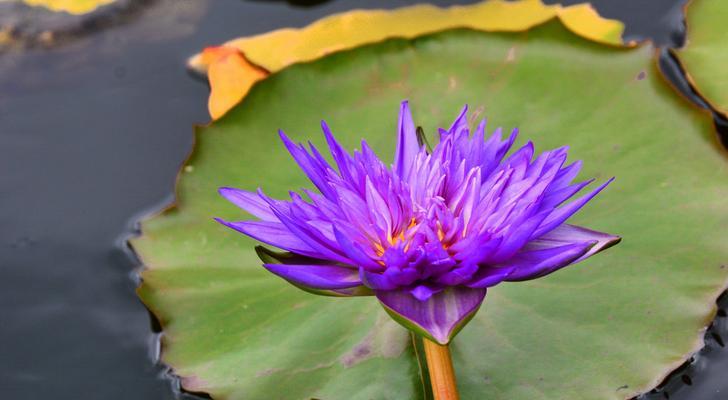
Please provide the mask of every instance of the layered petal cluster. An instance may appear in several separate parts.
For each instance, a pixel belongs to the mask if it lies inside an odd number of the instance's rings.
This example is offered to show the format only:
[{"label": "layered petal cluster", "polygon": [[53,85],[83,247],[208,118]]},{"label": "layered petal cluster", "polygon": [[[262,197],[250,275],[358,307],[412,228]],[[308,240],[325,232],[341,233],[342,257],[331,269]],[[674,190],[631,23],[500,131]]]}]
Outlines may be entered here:
[{"label": "layered petal cluster", "polygon": [[610,183],[611,179],[578,198],[568,201],[592,181],[572,183],[581,168],[579,161],[566,165],[567,147],[535,154],[531,141],[507,155],[516,138],[517,129],[503,139],[500,127],[486,138],[485,122],[480,123],[471,135],[465,107],[448,130],[439,130],[439,142],[431,151],[415,127],[407,102],[401,104],[395,156],[391,166],[381,161],[364,140],[359,151],[346,152],[323,121],[323,131],[333,163],[329,162],[315,146],[294,143],[281,131],[282,142],[318,191],[291,192],[289,200],[272,199],[263,193],[223,187],[220,194],[260,220],[234,222],[218,221],[263,243],[285,250],[279,253],[259,246],[258,251],[266,269],[309,292],[338,296],[375,295],[391,316],[408,328],[442,344],[448,343],[482,305],[487,288],[504,281],[521,281],[537,278],[589,257],[619,241],[615,236],[563,223]]}]

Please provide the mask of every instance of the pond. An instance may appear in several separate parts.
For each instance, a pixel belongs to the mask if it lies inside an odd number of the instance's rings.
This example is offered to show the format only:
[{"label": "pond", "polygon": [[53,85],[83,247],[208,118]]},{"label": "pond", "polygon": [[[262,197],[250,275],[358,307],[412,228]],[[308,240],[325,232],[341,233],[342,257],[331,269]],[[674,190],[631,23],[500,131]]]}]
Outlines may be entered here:
[{"label": "pond", "polygon": [[[136,233],[138,220],[172,203],[176,173],[192,146],[192,126],[209,122],[206,106],[208,86],[185,69],[185,60],[204,46],[281,27],[302,26],[333,13],[363,6],[354,0],[304,2],[223,0],[160,1],[120,1],[124,6],[89,21],[49,19],[38,22],[18,8],[0,4],[0,24],[14,24],[27,37],[0,52],[0,199],[0,310],[0,388],[7,399],[84,398],[121,399],[194,399],[200,396],[180,392],[178,380],[159,362],[159,326],[134,294],[141,265],[124,241]],[[727,296],[722,296],[719,314],[706,336],[706,347],[666,381],[664,386],[644,399],[722,399],[728,388],[723,372],[728,370],[728,351],[723,340],[728,340]],[[628,39],[650,39],[662,46],[679,46],[685,40],[680,1],[646,2],[593,0],[603,16],[626,21]],[[666,51],[661,64],[676,84],[697,102],[679,69]],[[387,8],[417,3],[413,1],[367,1],[367,8]],[[50,41],[41,32],[50,27],[58,32]],[[435,1],[441,5],[465,2]]]}]

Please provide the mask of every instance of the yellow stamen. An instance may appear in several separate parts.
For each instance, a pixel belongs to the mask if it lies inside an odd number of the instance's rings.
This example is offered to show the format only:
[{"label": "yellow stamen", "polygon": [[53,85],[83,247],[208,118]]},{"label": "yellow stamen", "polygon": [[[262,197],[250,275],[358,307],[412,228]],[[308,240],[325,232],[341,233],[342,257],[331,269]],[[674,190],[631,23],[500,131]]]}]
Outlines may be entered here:
[{"label": "yellow stamen", "polygon": [[[395,236],[389,235],[387,239],[388,244],[387,248],[393,246],[400,242],[405,242],[405,233],[410,229],[416,226],[418,221],[413,217],[410,221],[406,229],[405,229],[400,232]],[[382,256],[386,250],[383,244],[379,242],[373,242],[373,246],[376,252],[380,256]],[[408,241],[405,246],[404,251],[408,251],[410,243]]]}]

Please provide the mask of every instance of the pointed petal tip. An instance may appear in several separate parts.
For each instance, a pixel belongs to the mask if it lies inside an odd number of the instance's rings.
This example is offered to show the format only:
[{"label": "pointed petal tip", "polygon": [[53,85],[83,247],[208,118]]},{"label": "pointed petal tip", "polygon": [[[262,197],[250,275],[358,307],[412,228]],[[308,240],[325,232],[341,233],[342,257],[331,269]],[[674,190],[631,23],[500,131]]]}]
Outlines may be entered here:
[{"label": "pointed petal tip", "polygon": [[217,189],[218,194],[229,201],[235,203],[234,199],[238,193],[243,192],[245,192],[240,189],[239,189],[232,187],[222,186]]},{"label": "pointed petal tip", "polygon": [[619,236],[569,224],[562,224],[562,225],[544,235],[536,240],[534,243],[538,243],[540,247],[551,247],[562,246],[569,243],[589,243],[589,248],[579,257],[569,263],[574,264],[584,260],[621,242],[622,238]]},{"label": "pointed petal tip", "polygon": [[411,112],[407,101],[402,101],[397,127],[397,140],[394,159],[392,167],[397,174],[402,177],[407,177],[412,166],[414,159],[420,148],[418,141],[416,130]]},{"label": "pointed petal tip", "polygon": [[605,241],[603,245],[599,248],[598,252],[601,251],[605,250],[618,244],[622,241],[622,237],[617,235],[611,235],[610,234],[611,238]]},{"label": "pointed petal tip", "polygon": [[467,124],[467,118],[468,106],[469,105],[465,104],[458,115],[453,122],[450,127],[447,131],[445,131],[446,134],[455,133],[455,129],[463,123]]},{"label": "pointed petal tip", "polygon": [[403,119],[404,116],[410,116],[411,112],[409,106],[409,101],[407,100],[403,100],[400,104],[400,119]]},{"label": "pointed petal tip", "polygon": [[[410,122],[412,121],[411,112],[409,105],[409,100],[405,100],[401,102],[400,109],[400,120],[402,121],[409,120],[406,122]],[[401,129],[401,124],[400,127]]]},{"label": "pointed petal tip", "polygon": [[282,129],[279,129],[278,132],[279,137],[284,144],[288,147],[293,146],[295,147],[296,145],[287,135]]},{"label": "pointed petal tip", "polygon": [[224,219],[217,217],[213,217],[213,220],[226,227],[230,228],[239,232],[243,233],[233,222],[224,220]]},{"label": "pointed petal tip", "polygon": [[222,218],[218,217],[213,217],[213,220],[222,225],[226,227],[237,231],[243,233],[248,234],[246,233],[241,231],[240,227],[237,225],[232,221],[228,221]]},{"label": "pointed petal tip", "polygon": [[615,180],[615,177],[612,177],[606,181],[593,190],[593,194],[592,198],[598,194]]}]

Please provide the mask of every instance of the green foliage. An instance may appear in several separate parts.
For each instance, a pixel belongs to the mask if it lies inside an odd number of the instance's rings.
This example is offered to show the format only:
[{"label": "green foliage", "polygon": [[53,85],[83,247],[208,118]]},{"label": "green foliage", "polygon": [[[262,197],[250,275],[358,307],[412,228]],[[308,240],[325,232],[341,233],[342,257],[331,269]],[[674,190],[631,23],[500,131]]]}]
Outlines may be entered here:
[{"label": "green foliage", "polygon": [[165,326],[163,357],[183,379],[186,389],[211,393],[215,399],[412,399],[424,397],[419,365],[408,332],[391,321],[373,297],[339,298],[310,295],[263,270],[255,253],[254,242],[213,222],[212,216],[241,220],[249,217],[216,195],[220,185],[252,189],[262,185],[269,195],[284,197],[289,189],[310,187],[276,138],[279,127],[297,140],[324,145],[318,121],[325,118],[344,144],[353,149],[363,137],[384,157],[392,157],[399,103],[408,97],[417,122],[432,139],[437,127],[446,126],[465,102],[488,118],[489,127],[521,128],[520,142],[533,139],[538,152],[569,143],[571,157],[585,161],[581,178],[618,179],[571,222],[623,236],[623,243],[603,254],[537,281],[501,285],[490,290],[482,309],[453,343],[454,362],[463,399],[625,399],[651,388],[702,344],[702,330],[714,314],[714,300],[726,284],[728,256],[728,163],[712,139],[710,120],[672,92],[655,70],[651,48],[624,50],[605,47],[577,38],[554,22],[526,33],[503,34],[451,31],[410,41],[390,40],[288,68],[255,86],[246,100],[222,119],[199,131],[197,147],[178,183],[178,207],[143,223],[143,236],[132,243],[147,267],[139,294]]}]

